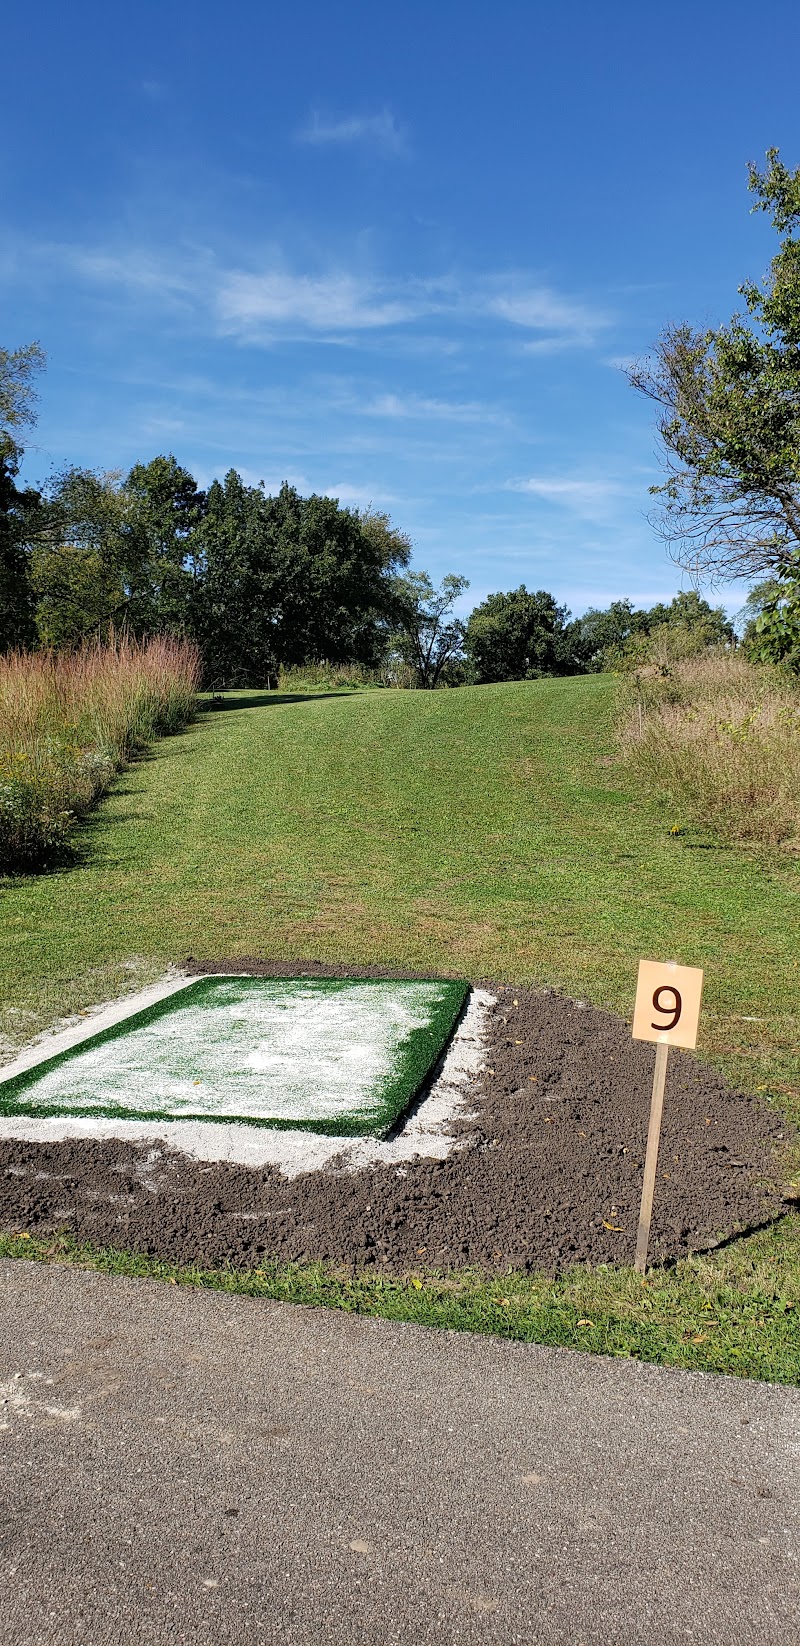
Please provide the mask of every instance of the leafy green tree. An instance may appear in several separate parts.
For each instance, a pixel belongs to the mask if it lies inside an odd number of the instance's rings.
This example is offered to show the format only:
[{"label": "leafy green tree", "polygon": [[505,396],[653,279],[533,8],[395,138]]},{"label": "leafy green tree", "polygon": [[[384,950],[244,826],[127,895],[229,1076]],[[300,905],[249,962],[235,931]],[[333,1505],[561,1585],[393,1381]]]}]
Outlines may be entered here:
[{"label": "leafy green tree", "polygon": [[665,483],[650,489],[662,502],[655,523],[679,564],[697,574],[727,579],[771,575],[791,566],[800,548],[800,241],[794,231],[800,226],[800,170],[787,171],[774,148],[768,151],[766,171],[749,166],[749,187],[758,199],[753,209],[769,212],[781,242],[763,286],[750,281],[740,287],[751,323],[737,312],[727,325],[699,332],[685,323],[665,329],[652,356],[628,372],[632,385],[659,405],[659,427],[667,473]]},{"label": "leafy green tree", "polygon": [[417,685],[424,689],[434,689],[463,655],[465,624],[453,616],[453,605],[469,585],[467,578],[448,573],[437,590],[426,572],[412,572],[395,578],[393,606],[394,626],[392,649],[397,660],[411,667]]},{"label": "leafy green tree", "polygon": [[578,671],[597,672],[604,670],[609,655],[620,648],[634,635],[647,627],[647,613],[635,610],[629,598],[612,602],[608,609],[589,608],[584,614],[567,625],[565,632],[565,648]]},{"label": "leafy green tree", "polygon": [[279,611],[275,577],[263,517],[264,498],[259,489],[247,487],[235,469],[230,469],[222,482],[214,480],[207,493],[205,515],[197,531],[198,575],[191,604],[191,625],[202,651],[205,680],[212,686],[266,685],[277,667],[274,633]]},{"label": "leafy green tree", "polygon": [[36,599],[30,575],[30,543],[35,539],[41,520],[41,496],[36,490],[19,488],[15,483],[18,470],[16,456],[0,453],[0,653],[17,648],[30,648],[35,644],[37,636],[35,613]]},{"label": "leafy green tree", "polygon": [[636,614],[637,624],[622,644],[612,645],[604,652],[603,666],[614,670],[638,667],[650,661],[665,663],[696,657],[713,647],[733,647],[736,642],[735,632],[722,607],[713,607],[694,590],[680,592],[669,604],[658,603],[648,610]]},{"label": "leafy green tree", "polygon": [[318,496],[302,498],[292,486],[284,485],[276,497],[266,497],[261,488],[248,488],[234,470],[210,487],[204,519],[197,532],[198,557],[193,612],[194,629],[203,653],[208,681],[231,685],[264,684],[281,668],[323,661],[377,666],[385,650],[395,601],[393,577],[411,550],[386,517],[366,516],[340,507],[335,499]]},{"label": "leafy green tree", "polygon": [[793,567],[774,579],[766,580],[751,590],[742,615],[746,618],[741,644],[747,656],[755,662],[781,664],[795,673],[800,673],[800,564],[796,573]]},{"label": "leafy green tree", "polygon": [[528,679],[570,671],[570,660],[565,645],[565,633],[569,612],[565,606],[559,606],[552,595],[542,590],[531,593],[522,585],[511,593],[493,593],[472,612],[467,624],[464,645],[476,683]]},{"label": "leafy green tree", "polygon": [[311,661],[350,662],[376,667],[385,648],[392,601],[392,579],[398,566],[408,559],[407,543],[389,527],[387,520],[368,515],[366,531],[358,511],[341,508],[334,498],[315,495],[302,499],[292,487],[284,485],[277,497],[265,499],[266,519],[280,585],[278,656],[281,665],[292,666]]},{"label": "leafy green tree", "polygon": [[41,494],[30,488],[19,488],[16,483],[23,451],[17,431],[34,423],[36,394],[32,382],[33,375],[45,366],[45,355],[37,342],[12,351],[0,348],[0,652],[33,645],[36,639],[35,596],[30,577],[30,547],[42,525]]},{"label": "leafy green tree", "polygon": [[17,445],[14,431],[20,428],[33,425],[36,421],[35,404],[38,398],[32,379],[35,373],[45,368],[46,355],[37,341],[12,351],[0,347],[0,438],[4,449]]},{"label": "leafy green tree", "polygon": [[388,514],[370,506],[364,510],[356,511],[361,534],[374,548],[378,557],[378,563],[386,574],[391,574],[408,565],[412,551],[412,543],[409,536],[394,526]]},{"label": "leafy green tree", "polygon": [[122,485],[124,512],[122,527],[124,574],[128,593],[127,620],[138,633],[186,633],[191,621],[190,612],[198,568],[196,562],[197,534],[206,502],[191,474],[171,455],[159,455],[148,463],[134,465]]},{"label": "leafy green tree", "polygon": [[68,648],[90,635],[124,622],[130,601],[130,578],[126,555],[125,522],[126,505],[117,474],[72,468],[57,474],[46,489],[43,507],[43,526],[31,555],[31,580],[37,598],[36,619],[40,640],[47,645]]},{"label": "leafy green tree", "polygon": [[69,646],[109,625],[124,626],[141,635],[163,632],[186,633],[191,629],[195,539],[205,503],[191,475],[171,457],[159,456],[147,464],[136,464],[122,484],[118,474],[70,468],[55,476],[47,491],[46,526],[32,555],[32,581],[38,598],[37,623],[42,642],[57,646]]}]

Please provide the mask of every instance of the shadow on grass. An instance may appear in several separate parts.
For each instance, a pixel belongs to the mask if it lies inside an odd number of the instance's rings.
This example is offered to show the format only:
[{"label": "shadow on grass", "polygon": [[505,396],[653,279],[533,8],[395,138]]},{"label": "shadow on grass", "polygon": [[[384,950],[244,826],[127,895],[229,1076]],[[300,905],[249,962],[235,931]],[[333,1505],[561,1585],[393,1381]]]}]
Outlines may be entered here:
[{"label": "shadow on grass", "polygon": [[356,688],[341,687],[325,691],[302,693],[282,693],[278,691],[255,692],[248,694],[235,695],[229,694],[212,698],[201,699],[199,705],[199,713],[203,714],[269,706],[278,706],[324,700],[354,695]]}]

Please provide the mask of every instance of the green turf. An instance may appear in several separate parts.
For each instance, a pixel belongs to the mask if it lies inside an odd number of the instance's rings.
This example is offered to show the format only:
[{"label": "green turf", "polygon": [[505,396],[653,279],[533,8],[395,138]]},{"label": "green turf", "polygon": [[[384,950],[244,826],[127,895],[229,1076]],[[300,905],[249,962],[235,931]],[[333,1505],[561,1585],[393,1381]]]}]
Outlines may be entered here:
[{"label": "green turf", "polygon": [[441,980],[393,981],[306,978],[273,980],[246,976],[204,978],[0,1084],[0,1114],[98,1116],[125,1119],[197,1121],[304,1130],[327,1135],[384,1137],[413,1099],[447,1044],[468,992],[467,983]]}]

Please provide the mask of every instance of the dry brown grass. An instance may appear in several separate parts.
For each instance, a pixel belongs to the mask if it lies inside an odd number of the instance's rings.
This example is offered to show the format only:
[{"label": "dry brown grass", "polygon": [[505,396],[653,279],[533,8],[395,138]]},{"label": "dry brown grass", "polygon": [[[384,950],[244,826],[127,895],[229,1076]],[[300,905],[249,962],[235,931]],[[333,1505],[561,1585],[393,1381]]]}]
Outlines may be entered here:
[{"label": "dry brown grass", "polygon": [[653,792],[663,795],[674,828],[691,822],[709,828],[729,840],[800,849],[800,690],[791,677],[776,669],[752,665],[735,653],[719,651],[697,659],[652,664],[626,677],[621,686],[620,741],[626,760]]},{"label": "dry brown grass", "polygon": [[76,818],[88,810],[131,756],[160,734],[176,730],[189,719],[194,709],[201,665],[194,645],[162,636],[143,643],[113,636],[106,644],[93,642],[72,653],[14,652],[0,658],[0,868],[31,865],[60,845]]}]

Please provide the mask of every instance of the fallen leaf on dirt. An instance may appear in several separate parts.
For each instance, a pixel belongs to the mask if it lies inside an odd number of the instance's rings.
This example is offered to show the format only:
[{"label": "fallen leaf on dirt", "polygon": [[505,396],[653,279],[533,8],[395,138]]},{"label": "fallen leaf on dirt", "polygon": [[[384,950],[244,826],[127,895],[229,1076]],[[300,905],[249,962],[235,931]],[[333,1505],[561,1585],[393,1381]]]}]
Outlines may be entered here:
[{"label": "fallen leaf on dirt", "polygon": [[594,1324],[593,1320],[586,1318],[582,1318],[577,1321],[577,1326],[593,1326]]},{"label": "fallen leaf on dirt", "polygon": [[422,1280],[418,1277],[412,1275],[411,1280],[412,1285],[417,1289],[422,1289]]},{"label": "fallen leaf on dirt", "polygon": [[506,1307],[510,1307],[510,1298],[500,1297],[502,1298],[493,1298],[492,1301],[494,1303]]},{"label": "fallen leaf on dirt", "polygon": [[607,1220],[603,1220],[603,1225],[605,1228],[614,1232],[625,1232],[624,1226],[615,1225]]}]

